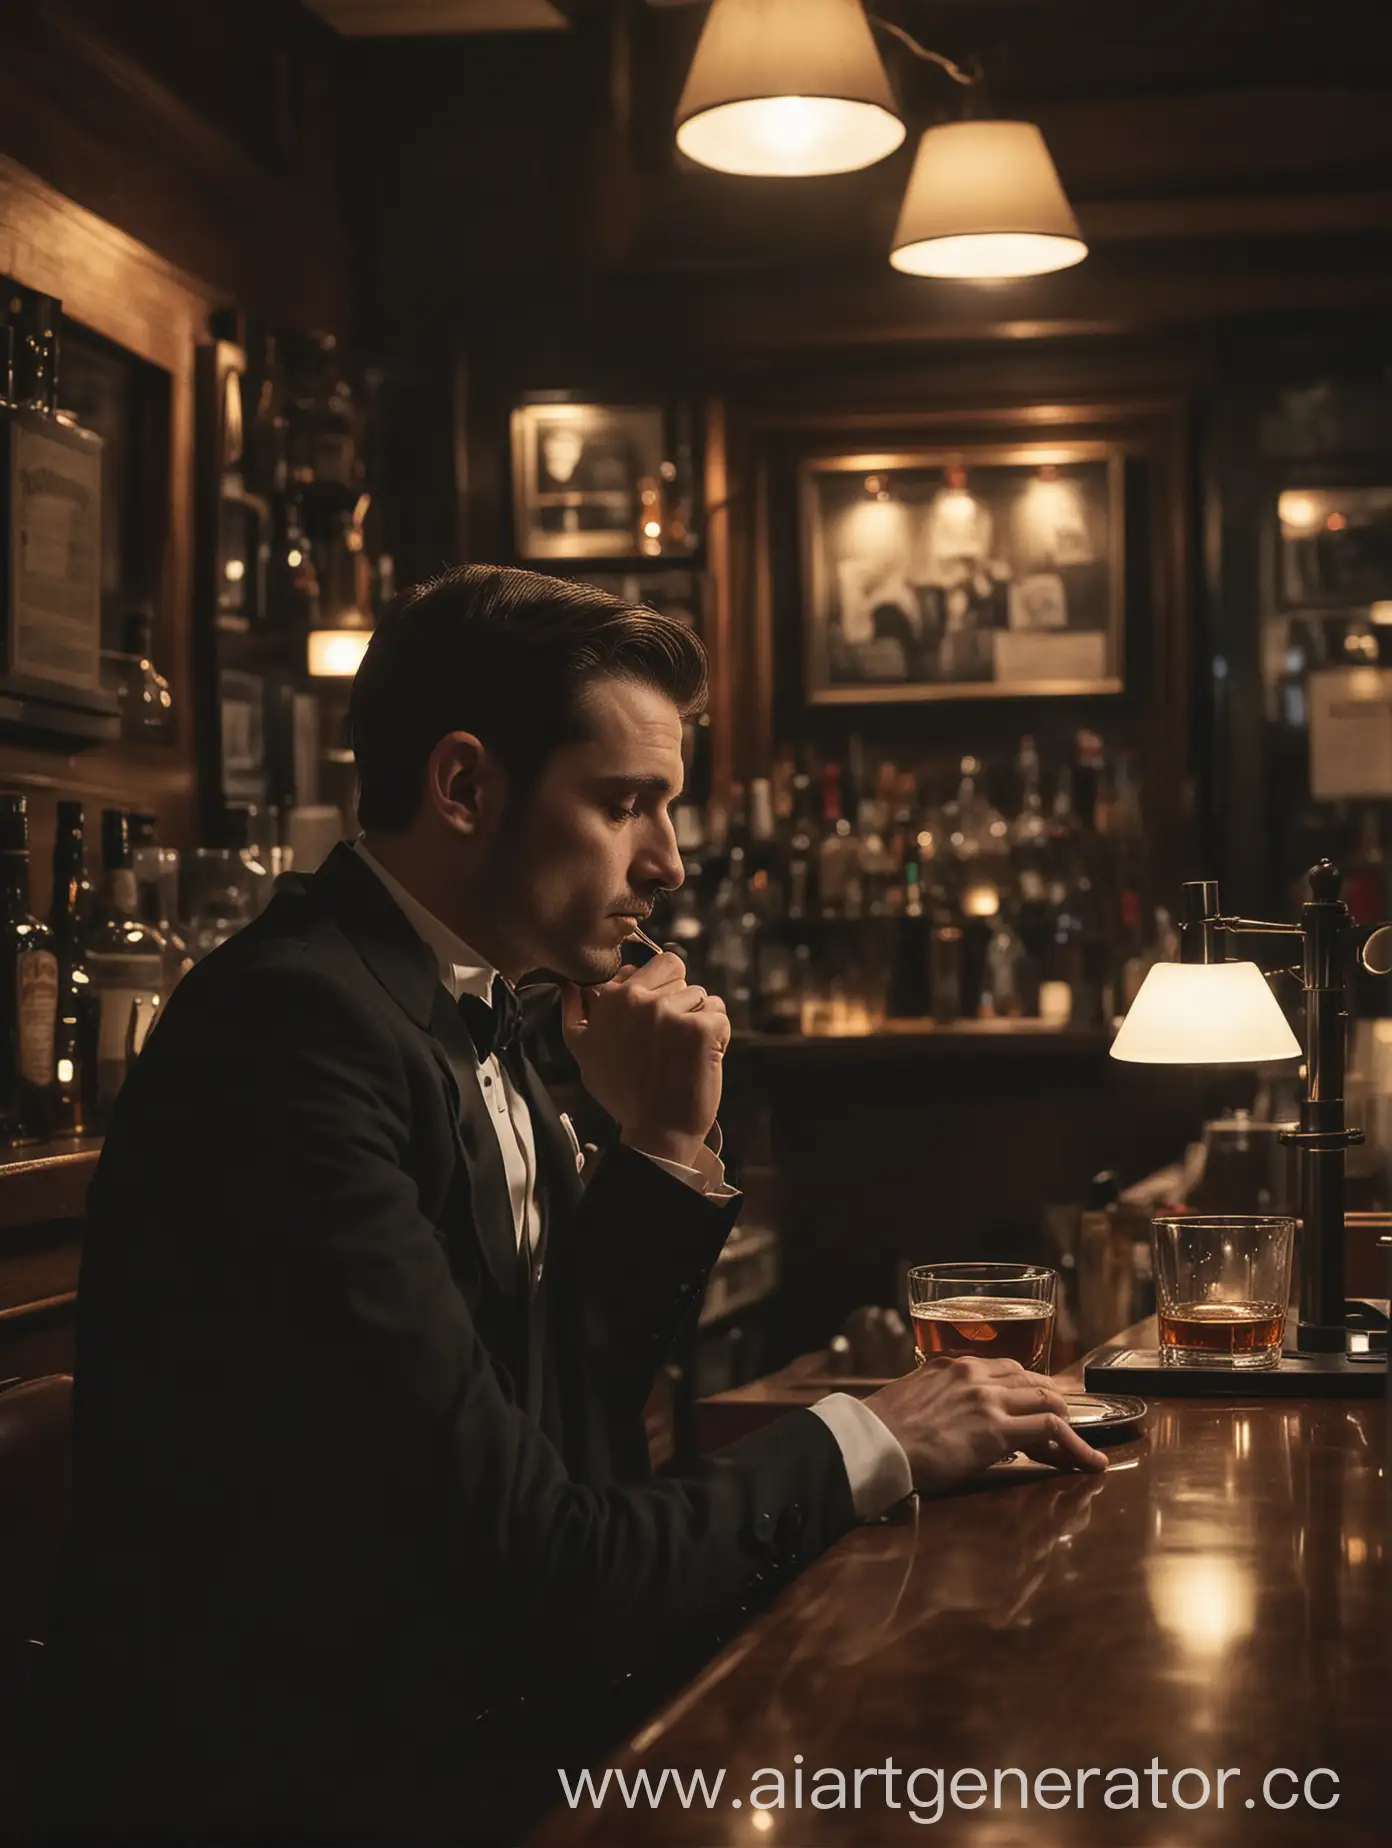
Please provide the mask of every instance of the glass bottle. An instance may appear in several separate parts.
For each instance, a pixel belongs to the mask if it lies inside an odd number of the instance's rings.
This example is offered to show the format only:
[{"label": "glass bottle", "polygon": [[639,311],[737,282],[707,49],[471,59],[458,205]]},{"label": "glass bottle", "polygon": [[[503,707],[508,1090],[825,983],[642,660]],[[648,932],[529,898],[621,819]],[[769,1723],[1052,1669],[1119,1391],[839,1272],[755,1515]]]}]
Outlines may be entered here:
[{"label": "glass bottle", "polygon": [[96,1091],[99,1002],[86,962],[86,945],[96,900],[86,864],[83,804],[61,800],[57,806],[50,919],[59,971],[59,993],[56,1031],[53,1130],[54,1136],[82,1136],[94,1132],[99,1120]]},{"label": "glass bottle", "polygon": [[190,877],[190,900],[188,920],[182,933],[193,961],[198,962],[240,930],[252,919],[252,899],[246,883],[246,870],[240,853],[229,847],[198,847],[194,851]]},{"label": "glass bottle", "polygon": [[22,795],[0,795],[0,1141],[10,1147],[36,1143],[50,1132],[59,990],[59,966],[50,928],[29,913],[28,803]]},{"label": "glass bottle", "polygon": [[981,789],[982,764],[978,758],[968,755],[961,759],[958,791],[949,811],[949,846],[958,868],[959,903],[964,918],[990,918],[999,914],[1003,889],[1008,873],[1008,825]]},{"label": "glass bottle", "polygon": [[1021,740],[1017,763],[1021,794],[1021,807],[1010,827],[1009,838],[1012,861],[1018,875],[1027,869],[1042,873],[1047,863],[1050,832],[1048,819],[1044,811],[1041,764],[1034,737],[1026,734]]},{"label": "glass bottle", "polygon": [[132,857],[129,813],[123,809],[102,810],[103,883],[96,902],[85,958],[98,1003],[97,1104],[104,1115],[110,1111],[128,1071],[144,1045],[161,1004],[164,975],[165,944],[158,932],[139,917],[139,893]]},{"label": "glass bottle", "polygon": [[139,916],[158,931],[165,944],[163,999],[167,1000],[193,962],[184,939],[174,920],[178,913],[180,857],[176,849],[160,846],[157,836],[157,817],[149,811],[131,813],[132,862],[139,892]]},{"label": "glass bottle", "polygon": [[115,689],[120,705],[121,738],[128,743],[166,738],[173,729],[172,697],[168,681],[154,666],[151,659],[152,617],[148,611],[135,610],[128,613],[123,622],[121,653],[114,657]]},{"label": "glass bottle", "polygon": [[259,916],[273,896],[276,873],[274,864],[278,853],[273,841],[277,830],[271,811],[255,804],[233,804],[225,810],[226,841],[229,847],[240,859],[243,870],[241,884],[249,899],[251,917]]}]

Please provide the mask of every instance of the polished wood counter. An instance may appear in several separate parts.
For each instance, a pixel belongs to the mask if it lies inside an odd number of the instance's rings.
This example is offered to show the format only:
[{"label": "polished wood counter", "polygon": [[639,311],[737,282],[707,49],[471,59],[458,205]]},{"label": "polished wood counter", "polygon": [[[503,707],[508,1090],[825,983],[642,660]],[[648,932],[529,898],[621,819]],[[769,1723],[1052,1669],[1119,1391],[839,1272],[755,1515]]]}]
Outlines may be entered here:
[{"label": "polished wood counter", "polygon": [[[615,1771],[726,1771],[718,1801],[682,1807],[669,1785],[660,1804],[626,1807],[614,1787],[601,1807],[554,1810],[532,1838],[533,1848],[722,1848],[759,1842],[885,1848],[926,1838],[981,1848],[1189,1848],[1189,1844],[1384,1844],[1392,1839],[1392,1629],[1388,1422],[1383,1402],[1153,1400],[1141,1440],[1115,1448],[1105,1477],[1064,1476],[1029,1465],[1001,1466],[963,1492],[910,1504],[906,1518],[856,1530],[816,1563],[646,1726],[614,1762]],[[1300,1786],[1271,1772],[1337,1775],[1336,1807],[1278,1809]],[[818,1769],[847,1773],[845,1805],[817,1809],[811,1795]],[[1066,1771],[1073,1794],[1052,1810],[1035,1800],[1038,1773]],[[783,1772],[785,1807],[759,1812],[750,1794],[773,1794],[764,1767]],[[1001,1808],[994,1807],[994,1774],[1017,1766],[1029,1779],[1029,1808],[1019,1808],[1019,1779],[1003,1778]],[[950,1778],[957,1771],[986,1773],[958,1787],[974,1810],[953,1806]],[[1139,1774],[1138,1807],[1109,1808],[1104,1798],[1129,1799],[1127,1768]],[[947,1780],[943,1813],[930,1828],[936,1767]],[[906,1777],[920,1766],[918,1823],[912,1817]],[[853,1771],[878,1766],[855,1808]],[[885,1804],[887,1758],[898,1768],[894,1809]],[[1309,1786],[1319,1804],[1336,1793],[1327,1776]],[[803,1805],[794,1807],[796,1754],[802,1753]],[[1058,1805],[1063,1785],[1052,1780],[1042,1795]]]}]

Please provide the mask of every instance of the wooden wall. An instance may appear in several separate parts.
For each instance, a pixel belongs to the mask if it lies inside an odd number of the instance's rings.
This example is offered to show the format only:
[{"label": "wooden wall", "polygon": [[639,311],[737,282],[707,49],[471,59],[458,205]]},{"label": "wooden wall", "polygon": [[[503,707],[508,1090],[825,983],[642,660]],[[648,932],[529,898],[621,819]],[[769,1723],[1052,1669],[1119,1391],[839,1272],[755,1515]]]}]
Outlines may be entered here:
[{"label": "wooden wall", "polygon": [[[1149,12],[1003,0],[990,8],[880,7],[951,57],[982,56],[996,109],[1040,121],[1091,245],[1086,263],[1062,274],[987,289],[898,276],[885,259],[918,129],[952,102],[943,78],[883,41],[912,129],[902,152],[867,172],[810,182],[757,182],[690,169],[673,154],[671,119],[701,11],[616,1],[578,9],[569,35],[355,45],[344,65],[362,183],[352,186],[360,304],[375,343],[417,369],[421,401],[455,415],[455,470],[446,481],[438,425],[413,494],[418,542],[401,562],[407,577],[448,557],[511,558],[506,415],[520,390],[564,387],[604,396],[683,396],[716,410],[725,511],[709,528],[719,581],[717,777],[750,773],[778,736],[817,729],[789,680],[787,581],[772,566],[754,514],[764,480],[779,543],[779,485],[797,448],[855,428],[926,432],[1024,407],[1144,429],[1159,464],[1155,539],[1165,567],[1134,687],[1166,872],[1231,845],[1214,764],[1210,659],[1244,615],[1213,598],[1211,433],[1229,392],[1346,363],[1353,325],[1392,330],[1392,87],[1376,60],[1358,57],[1368,17],[1348,0],[1279,8],[1238,0]],[[946,742],[981,710],[934,708],[931,723]],[[882,710],[866,726],[892,732],[896,719]]]},{"label": "wooden wall", "polygon": [[154,0],[135,6],[112,0],[44,1],[6,10],[0,30],[0,272],[61,298],[66,313],[169,375],[170,502],[156,629],[158,662],[169,675],[178,710],[177,737],[168,744],[106,746],[78,753],[0,741],[0,786],[31,796],[35,909],[47,908],[54,803],[62,796],[156,810],[168,841],[187,846],[193,839],[195,755],[191,671],[194,358],[214,308],[230,301],[279,324],[348,329],[349,278],[343,218],[336,189],[334,62],[338,42],[293,0],[200,0],[197,6]]}]

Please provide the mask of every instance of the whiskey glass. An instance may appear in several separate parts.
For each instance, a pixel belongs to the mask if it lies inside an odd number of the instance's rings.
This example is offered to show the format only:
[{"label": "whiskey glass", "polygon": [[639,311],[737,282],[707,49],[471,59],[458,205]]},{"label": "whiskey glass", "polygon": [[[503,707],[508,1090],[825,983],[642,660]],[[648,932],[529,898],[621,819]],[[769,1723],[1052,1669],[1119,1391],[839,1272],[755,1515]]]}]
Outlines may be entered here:
[{"label": "whiskey glass", "polygon": [[1274,1367],[1280,1358],[1289,1299],[1295,1220],[1286,1216],[1180,1216],[1154,1218],[1152,1228],[1161,1365],[1248,1370]]},{"label": "whiskey glass", "polygon": [[914,1266],[907,1273],[908,1300],[918,1365],[939,1355],[1013,1359],[1029,1371],[1048,1373],[1057,1299],[1057,1272],[1041,1265],[997,1262],[954,1262]]}]

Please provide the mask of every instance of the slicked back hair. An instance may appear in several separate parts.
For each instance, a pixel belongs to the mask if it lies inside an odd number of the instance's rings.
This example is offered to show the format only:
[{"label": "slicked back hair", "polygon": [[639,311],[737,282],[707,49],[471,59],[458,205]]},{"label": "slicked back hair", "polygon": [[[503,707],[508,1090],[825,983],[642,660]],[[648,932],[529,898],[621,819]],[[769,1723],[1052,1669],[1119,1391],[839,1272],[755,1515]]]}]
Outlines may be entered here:
[{"label": "slicked back hair", "polygon": [[470,731],[502,761],[518,795],[529,794],[554,750],[585,737],[584,694],[591,681],[621,676],[667,693],[684,718],[703,709],[707,690],[706,655],[698,637],[681,622],[593,587],[514,568],[472,565],[446,571],[398,595],[381,617],[355,678],[350,697],[349,732],[357,769],[359,823],[368,832],[399,833],[409,827],[420,809],[427,761],[441,738],[454,731]]}]

